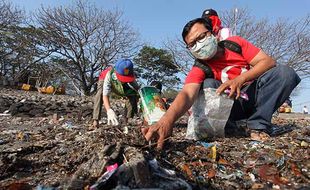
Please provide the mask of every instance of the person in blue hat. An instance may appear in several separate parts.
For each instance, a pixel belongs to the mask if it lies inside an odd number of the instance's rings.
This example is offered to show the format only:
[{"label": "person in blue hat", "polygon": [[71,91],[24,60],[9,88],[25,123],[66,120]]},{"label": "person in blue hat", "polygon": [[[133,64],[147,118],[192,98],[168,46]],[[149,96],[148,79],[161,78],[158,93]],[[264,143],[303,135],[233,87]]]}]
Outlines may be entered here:
[{"label": "person in blue hat", "polygon": [[122,59],[117,61],[114,67],[108,68],[101,72],[98,83],[98,87],[94,102],[93,119],[93,127],[96,128],[100,125],[98,122],[101,117],[101,109],[103,104],[107,112],[107,117],[108,125],[112,124],[113,125],[118,125],[119,123],[117,116],[112,108],[111,108],[109,96],[112,92],[119,96],[126,98],[125,108],[127,113],[126,114],[125,122],[127,123],[128,119],[133,117],[137,113],[138,109],[137,110],[138,95],[137,91],[138,91],[140,87],[136,81],[134,73],[134,65],[130,59]]}]

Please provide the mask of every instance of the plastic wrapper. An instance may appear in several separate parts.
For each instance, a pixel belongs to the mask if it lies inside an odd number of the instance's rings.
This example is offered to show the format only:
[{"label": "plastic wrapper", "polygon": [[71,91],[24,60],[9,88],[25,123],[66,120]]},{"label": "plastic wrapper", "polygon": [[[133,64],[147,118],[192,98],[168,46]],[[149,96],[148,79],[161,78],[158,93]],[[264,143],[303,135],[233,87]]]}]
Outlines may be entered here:
[{"label": "plastic wrapper", "polygon": [[148,124],[149,125],[151,125],[155,123],[165,114],[166,110],[165,105],[162,99],[159,90],[156,88],[151,86],[147,86],[140,89],[139,92],[141,99],[141,106],[144,118]]},{"label": "plastic wrapper", "polygon": [[114,174],[118,167],[118,165],[116,162],[115,164],[108,166],[107,167],[107,171],[98,179],[96,183],[89,188],[89,190],[95,190],[102,189],[105,184],[113,174]]},{"label": "plastic wrapper", "polygon": [[217,95],[216,93],[216,89],[209,88],[205,88],[199,92],[198,98],[194,103],[191,109],[191,113],[189,117],[187,130],[186,137],[187,139],[202,140],[212,140],[218,137],[224,137],[225,133],[224,134],[224,129],[232,108],[234,101],[225,94]]}]

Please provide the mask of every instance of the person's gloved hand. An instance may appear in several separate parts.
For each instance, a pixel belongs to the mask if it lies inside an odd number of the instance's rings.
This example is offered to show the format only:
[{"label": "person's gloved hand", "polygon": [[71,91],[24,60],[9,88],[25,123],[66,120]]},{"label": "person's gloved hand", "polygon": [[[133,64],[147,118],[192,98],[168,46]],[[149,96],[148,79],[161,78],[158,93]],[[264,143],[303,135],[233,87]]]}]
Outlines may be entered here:
[{"label": "person's gloved hand", "polygon": [[117,119],[117,117],[115,113],[112,109],[108,109],[110,110],[107,110],[107,113],[108,125],[112,124],[113,125],[118,125],[119,123]]}]

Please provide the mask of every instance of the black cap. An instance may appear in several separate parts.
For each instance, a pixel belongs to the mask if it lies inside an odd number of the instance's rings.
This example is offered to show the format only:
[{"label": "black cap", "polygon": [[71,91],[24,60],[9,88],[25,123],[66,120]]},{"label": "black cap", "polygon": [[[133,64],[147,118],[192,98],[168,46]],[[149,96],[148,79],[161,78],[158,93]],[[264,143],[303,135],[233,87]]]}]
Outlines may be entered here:
[{"label": "black cap", "polygon": [[210,16],[218,16],[217,12],[215,10],[211,9],[206,9],[205,11],[204,9],[202,16],[200,17],[204,18],[208,18]]}]

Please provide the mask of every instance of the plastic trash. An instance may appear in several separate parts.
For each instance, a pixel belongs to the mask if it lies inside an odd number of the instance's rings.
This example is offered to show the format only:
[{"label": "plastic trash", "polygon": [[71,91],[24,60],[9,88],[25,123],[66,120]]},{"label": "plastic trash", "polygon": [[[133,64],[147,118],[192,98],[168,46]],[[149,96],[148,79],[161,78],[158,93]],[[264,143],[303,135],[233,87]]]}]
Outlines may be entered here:
[{"label": "plastic trash", "polygon": [[38,185],[35,190],[56,190],[56,188],[52,187],[47,187],[42,185]]},{"label": "plastic trash", "polygon": [[6,140],[0,139],[0,145],[2,145],[8,143],[10,141]]},{"label": "plastic trash", "polygon": [[[244,92],[240,92],[240,97],[247,101],[249,100],[249,99],[248,95]],[[230,89],[226,89],[225,91],[224,89],[224,93],[227,95],[229,95],[231,91]],[[238,95],[236,93],[233,94]]]},{"label": "plastic trash", "polygon": [[139,90],[139,92],[141,99],[141,108],[143,113],[143,117],[148,124],[149,125],[151,125],[155,123],[165,114],[166,110],[165,105],[161,97],[160,93],[158,89],[152,86],[145,86]]},{"label": "plastic trash", "polygon": [[208,148],[214,146],[214,144],[213,143],[203,142],[199,142],[206,148]]},{"label": "plastic trash", "polygon": [[63,128],[71,130],[72,129],[77,129],[80,127],[73,125],[71,121],[67,121],[60,127],[64,127]]},{"label": "plastic trash", "polygon": [[207,88],[200,91],[197,99],[194,103],[192,107],[192,111],[190,115],[188,120],[188,124],[186,136],[187,139],[202,140],[206,140],[213,139],[219,137],[224,137],[225,133],[224,134],[224,129],[227,121],[230,114],[231,109],[233,105],[233,100],[229,98],[226,94],[216,95],[216,89],[211,88]]},{"label": "plastic trash", "polygon": [[0,116],[9,116],[12,115],[8,112],[10,112],[10,110],[6,110],[2,113],[0,113]]},{"label": "plastic trash", "polygon": [[148,162],[148,163],[153,174],[153,175],[157,176],[154,178],[160,181],[157,182],[153,181],[158,189],[162,189],[171,190],[177,189],[192,190],[191,186],[185,181],[182,179],[176,176],[176,172],[173,170],[167,169],[160,166],[159,165],[156,159],[153,159]]},{"label": "plastic trash", "polygon": [[125,134],[128,134],[129,131],[127,126],[125,126],[123,130],[124,135]]},{"label": "plastic trash", "polygon": [[107,167],[107,171],[98,179],[96,183],[89,188],[89,190],[93,190],[102,189],[101,187],[105,184],[110,177],[114,174],[118,167],[118,165],[116,162],[115,164],[108,166]]},{"label": "plastic trash", "polygon": [[21,141],[29,141],[30,139],[30,134],[25,132],[18,132],[16,135],[17,139]]}]

